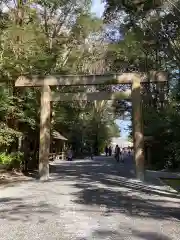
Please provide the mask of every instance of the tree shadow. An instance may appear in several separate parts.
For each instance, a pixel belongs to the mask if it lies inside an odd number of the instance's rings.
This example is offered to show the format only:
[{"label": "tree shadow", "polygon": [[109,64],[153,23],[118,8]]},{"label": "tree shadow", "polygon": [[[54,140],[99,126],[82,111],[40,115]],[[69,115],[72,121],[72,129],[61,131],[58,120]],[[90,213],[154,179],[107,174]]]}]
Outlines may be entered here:
[{"label": "tree shadow", "polygon": [[[127,234],[119,231],[116,231],[103,229],[101,230],[97,230],[93,232],[93,237],[103,239],[110,239],[110,238],[114,240],[122,240],[126,239],[125,235]],[[139,237],[140,239],[149,240],[170,240],[172,239],[168,237],[161,233],[149,232],[145,232],[137,230],[133,230],[129,229],[131,233],[131,237],[136,236],[134,237]],[[132,238],[127,238],[130,239]]]},{"label": "tree shadow", "polygon": [[168,237],[161,233],[148,232],[144,232],[136,230],[134,230],[132,231],[133,235],[134,236],[135,236],[145,240],[170,240],[172,239]]},{"label": "tree shadow", "polygon": [[[54,172],[54,179],[51,181],[59,181],[64,180],[72,182],[75,188],[80,191],[72,194],[77,198],[72,202],[83,205],[101,207],[103,206],[105,215],[107,216],[111,214],[120,212],[132,217],[148,217],[156,219],[176,219],[176,221],[180,221],[180,203],[178,194],[172,192],[162,188],[163,187],[161,183],[153,185],[153,182],[140,183],[135,180],[135,175],[133,170],[134,166],[129,160],[124,164],[116,164],[113,159],[109,160],[110,159],[104,160],[97,159],[90,161],[83,161],[68,163],[63,163],[52,168],[51,171]],[[170,201],[172,201],[170,207],[169,205]],[[154,199],[151,197],[154,196]]]},{"label": "tree shadow", "polygon": [[65,162],[61,162],[60,164],[52,165],[50,167],[50,171],[54,176],[52,181],[61,180],[71,181],[72,179],[81,181],[81,183],[92,182],[100,182],[111,187],[119,187],[123,186],[132,190],[137,190],[143,193],[148,194],[153,194],[159,196],[166,197],[170,197],[179,199],[179,195],[173,191],[163,190],[163,183],[157,179],[146,179],[144,183],[136,181],[135,171],[135,167],[131,160],[125,160],[125,164],[121,165],[122,164],[116,164],[113,159],[106,159],[102,161],[97,159],[93,160],[83,161],[77,161],[69,163]]},{"label": "tree shadow", "polygon": [[38,220],[37,221],[42,223],[47,221],[49,217],[53,215],[57,215],[58,209],[52,205],[42,202],[37,203],[39,204],[29,204],[24,202],[24,199],[20,198],[0,198],[0,205],[4,207],[0,210],[0,220],[8,220],[9,222],[16,221],[27,222],[31,222],[33,218],[34,219]]},{"label": "tree shadow", "polygon": [[114,240],[123,240],[124,238],[125,237],[121,238],[121,234],[117,231],[111,230],[107,230],[103,229],[101,230],[97,230],[92,233],[94,234],[92,234],[95,239],[100,239],[98,238],[103,239],[107,239],[107,237]]},{"label": "tree shadow", "polygon": [[[175,218],[180,221],[180,212],[178,208],[169,207],[165,207],[160,204],[156,205],[156,201],[149,201],[142,198],[118,191],[114,191],[109,189],[100,188],[86,185],[85,188],[76,194],[77,199],[74,202],[78,204],[95,205],[104,208],[104,214],[107,216],[114,213],[122,213],[127,215],[133,217],[147,218],[148,217],[156,219],[170,219]],[[77,187],[80,188],[79,184]]]}]

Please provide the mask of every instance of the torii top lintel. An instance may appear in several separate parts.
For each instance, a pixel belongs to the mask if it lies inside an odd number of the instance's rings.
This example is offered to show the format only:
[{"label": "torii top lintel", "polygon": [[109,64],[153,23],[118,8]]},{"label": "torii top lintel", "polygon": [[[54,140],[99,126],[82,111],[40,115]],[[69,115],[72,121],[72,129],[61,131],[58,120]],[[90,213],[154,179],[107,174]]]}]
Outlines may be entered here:
[{"label": "torii top lintel", "polygon": [[65,75],[41,76],[34,76],[36,75],[30,76],[21,76],[16,80],[15,85],[17,87],[25,87],[29,86],[30,87],[51,86],[65,86],[86,85],[111,84],[125,84],[132,83],[134,79],[138,77],[139,78],[141,82],[166,82],[168,78],[166,72],[160,71],[151,71],[148,73],[134,73],[136,72],[130,73],[113,74],[95,75]]}]

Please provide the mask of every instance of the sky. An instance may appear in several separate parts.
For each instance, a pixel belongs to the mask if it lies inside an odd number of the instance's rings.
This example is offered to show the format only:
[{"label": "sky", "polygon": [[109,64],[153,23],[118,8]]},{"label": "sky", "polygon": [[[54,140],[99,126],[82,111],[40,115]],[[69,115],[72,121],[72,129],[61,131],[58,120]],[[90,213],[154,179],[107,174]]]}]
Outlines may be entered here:
[{"label": "sky", "polygon": [[[121,120],[117,119],[116,122],[118,125],[120,129],[121,133],[121,137],[126,138],[127,138],[129,133],[128,133],[127,129],[131,122],[128,120]],[[103,13],[104,9],[104,3],[103,5],[102,0],[93,0],[92,11],[94,13],[98,16],[96,17],[101,17]]]},{"label": "sky", "polygon": [[93,0],[92,8],[92,12],[94,13],[99,17],[101,17],[103,13],[104,9],[104,3],[102,3],[102,0]]},{"label": "sky", "polygon": [[131,123],[131,121],[127,120],[121,120],[117,119],[116,122],[120,129],[120,137],[125,138],[127,138],[129,134],[128,130],[127,129],[128,127]]}]

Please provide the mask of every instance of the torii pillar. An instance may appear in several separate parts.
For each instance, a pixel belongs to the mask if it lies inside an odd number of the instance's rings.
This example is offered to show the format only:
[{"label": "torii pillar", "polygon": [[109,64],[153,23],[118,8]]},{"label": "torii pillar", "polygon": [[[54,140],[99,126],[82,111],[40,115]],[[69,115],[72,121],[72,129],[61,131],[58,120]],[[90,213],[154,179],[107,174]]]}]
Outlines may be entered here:
[{"label": "torii pillar", "polygon": [[40,180],[48,180],[49,178],[49,159],[50,143],[50,139],[51,119],[51,101],[50,103],[51,97],[51,91],[50,87],[45,85],[41,87],[41,96],[40,115],[40,134],[39,153],[39,174]]},{"label": "torii pillar", "polygon": [[132,108],[133,128],[133,134],[134,154],[134,158],[136,166],[136,176],[138,180],[144,181],[145,169],[145,163],[144,144],[143,124],[142,107],[141,91],[140,93],[141,87],[141,82],[140,75],[138,74],[134,74],[133,80],[132,83]]}]

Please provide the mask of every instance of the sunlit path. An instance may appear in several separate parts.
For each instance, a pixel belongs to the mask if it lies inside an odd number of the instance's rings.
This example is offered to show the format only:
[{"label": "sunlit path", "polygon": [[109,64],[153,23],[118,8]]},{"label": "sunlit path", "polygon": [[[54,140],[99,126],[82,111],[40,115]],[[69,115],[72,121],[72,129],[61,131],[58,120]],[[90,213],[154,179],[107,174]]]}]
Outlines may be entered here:
[{"label": "sunlit path", "polygon": [[180,233],[179,225],[180,223],[180,200],[176,194],[164,188],[161,191],[161,186],[154,186],[152,181],[151,185],[139,183],[135,179],[133,160],[129,158],[124,159],[124,163],[116,163],[114,157],[95,157],[94,160],[77,160],[70,162],[55,162],[51,167],[51,180],[47,182],[41,182],[34,180],[11,187],[0,189],[0,204],[1,208],[0,217],[0,235],[2,240],[20,239],[25,240],[49,239],[56,240],[92,240],[111,239],[116,240],[125,239],[140,240],[145,239],[159,240],[157,239],[170,240],[178,240]]}]

